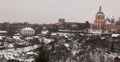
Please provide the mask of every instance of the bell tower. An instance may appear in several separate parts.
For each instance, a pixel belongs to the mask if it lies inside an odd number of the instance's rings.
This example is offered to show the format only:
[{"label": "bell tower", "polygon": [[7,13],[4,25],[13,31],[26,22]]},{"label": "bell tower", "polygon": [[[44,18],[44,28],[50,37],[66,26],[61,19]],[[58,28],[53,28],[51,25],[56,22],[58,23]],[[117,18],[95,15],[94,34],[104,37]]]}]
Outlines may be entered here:
[{"label": "bell tower", "polygon": [[99,10],[96,14],[95,20],[96,28],[98,29],[102,29],[102,28],[104,24],[105,16],[103,12],[102,13],[102,8],[103,7],[99,6]]}]

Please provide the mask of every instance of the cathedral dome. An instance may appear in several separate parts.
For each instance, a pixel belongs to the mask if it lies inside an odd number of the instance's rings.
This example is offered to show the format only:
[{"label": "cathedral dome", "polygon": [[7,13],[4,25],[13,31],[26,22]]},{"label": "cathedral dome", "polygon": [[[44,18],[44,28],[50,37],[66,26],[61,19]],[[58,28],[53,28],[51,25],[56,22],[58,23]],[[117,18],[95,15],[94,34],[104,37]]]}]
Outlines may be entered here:
[{"label": "cathedral dome", "polygon": [[101,11],[99,11],[95,14],[98,15],[103,15],[105,14]]},{"label": "cathedral dome", "polygon": [[100,10],[102,10],[101,7],[100,5],[99,10],[96,14],[97,15],[104,15],[104,13]]}]

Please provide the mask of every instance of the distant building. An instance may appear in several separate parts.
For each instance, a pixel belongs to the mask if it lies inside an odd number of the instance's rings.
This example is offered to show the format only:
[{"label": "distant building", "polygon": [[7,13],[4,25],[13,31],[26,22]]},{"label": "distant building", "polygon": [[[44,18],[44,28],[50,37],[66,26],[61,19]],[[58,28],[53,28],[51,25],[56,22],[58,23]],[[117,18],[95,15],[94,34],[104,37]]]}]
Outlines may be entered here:
[{"label": "distant building", "polygon": [[65,19],[58,19],[58,23],[55,24],[58,26],[58,29],[63,29],[64,31],[64,29],[77,30],[85,29],[91,27],[88,25],[90,25],[88,21],[87,21],[84,23],[72,22],[66,22]]},{"label": "distant building", "polygon": [[9,31],[9,35],[11,35],[15,34],[21,30],[23,28],[27,27],[31,27],[31,24],[24,22],[26,23],[14,23],[10,24]]},{"label": "distant building", "polygon": [[35,35],[35,30],[33,28],[27,27],[22,29],[21,30],[21,34],[24,36],[28,36]]},{"label": "distant building", "polygon": [[39,25],[41,26],[41,28],[47,27],[45,28],[49,28],[54,24],[43,24]]},{"label": "distant building", "polygon": [[99,10],[96,14],[95,20],[93,24],[92,23],[90,28],[93,29],[98,29],[111,30],[111,29],[116,30],[120,30],[120,26],[118,24],[117,26],[114,18],[114,16],[112,19],[106,18],[105,20],[105,15],[102,11],[102,9],[100,5]]},{"label": "distant building", "polygon": [[81,30],[90,28],[90,24],[87,20],[85,23],[73,22],[66,22],[65,19],[58,19],[58,23],[56,23],[52,25],[52,29],[59,30]]},{"label": "distant building", "polygon": [[116,25],[119,25],[120,27],[120,18],[116,21]]},{"label": "distant building", "polygon": [[0,31],[0,36],[7,36],[7,31]]},{"label": "distant building", "polygon": [[65,19],[59,19],[59,23],[61,24],[65,23]]}]

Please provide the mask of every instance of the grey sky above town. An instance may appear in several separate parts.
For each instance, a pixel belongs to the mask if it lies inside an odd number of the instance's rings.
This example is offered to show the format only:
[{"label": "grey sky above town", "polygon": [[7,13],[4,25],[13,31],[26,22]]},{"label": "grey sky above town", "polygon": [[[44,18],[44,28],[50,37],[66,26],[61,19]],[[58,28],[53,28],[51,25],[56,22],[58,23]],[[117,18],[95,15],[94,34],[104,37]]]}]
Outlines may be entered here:
[{"label": "grey sky above town", "polygon": [[65,18],[67,22],[85,22],[86,20],[90,22],[93,22],[95,18],[95,15],[98,10],[100,5],[102,6],[102,11],[105,13],[106,17],[112,18],[113,15],[116,19],[117,20],[120,16],[120,0],[0,0],[0,22],[21,22],[38,23],[40,24],[45,23],[57,23],[58,19],[61,18]]}]

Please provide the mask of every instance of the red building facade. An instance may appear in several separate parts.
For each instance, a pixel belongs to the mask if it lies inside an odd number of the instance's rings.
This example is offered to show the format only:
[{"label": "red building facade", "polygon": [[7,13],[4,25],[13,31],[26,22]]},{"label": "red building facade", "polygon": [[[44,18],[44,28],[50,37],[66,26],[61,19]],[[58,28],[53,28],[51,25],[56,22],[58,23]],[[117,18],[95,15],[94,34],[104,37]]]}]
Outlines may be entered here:
[{"label": "red building facade", "polygon": [[102,11],[101,5],[99,8],[99,11],[96,13],[95,20],[93,24],[91,24],[90,28],[93,29],[104,29],[109,30],[113,29],[117,30],[115,29],[120,30],[120,26],[118,24],[117,26],[114,18],[114,17],[111,19],[107,19],[109,18],[105,19],[105,15]]}]

